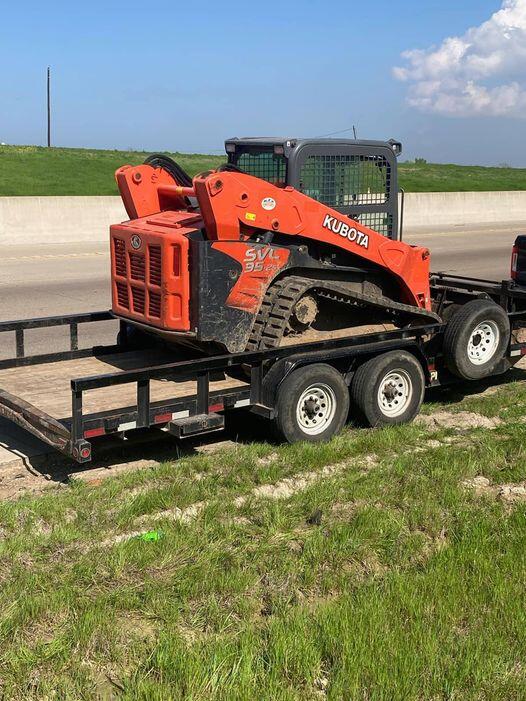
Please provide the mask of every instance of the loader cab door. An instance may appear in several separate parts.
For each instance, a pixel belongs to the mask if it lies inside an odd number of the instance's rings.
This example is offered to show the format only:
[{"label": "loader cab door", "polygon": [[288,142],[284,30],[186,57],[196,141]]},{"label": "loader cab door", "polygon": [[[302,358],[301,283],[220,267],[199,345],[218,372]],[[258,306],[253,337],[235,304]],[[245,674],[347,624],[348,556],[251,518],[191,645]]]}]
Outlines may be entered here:
[{"label": "loader cab door", "polygon": [[396,150],[390,143],[369,145],[358,142],[334,142],[333,143],[321,142],[299,142],[289,155],[288,164],[288,183],[305,194],[356,220],[391,239],[399,240],[400,236],[398,221],[398,194]]}]

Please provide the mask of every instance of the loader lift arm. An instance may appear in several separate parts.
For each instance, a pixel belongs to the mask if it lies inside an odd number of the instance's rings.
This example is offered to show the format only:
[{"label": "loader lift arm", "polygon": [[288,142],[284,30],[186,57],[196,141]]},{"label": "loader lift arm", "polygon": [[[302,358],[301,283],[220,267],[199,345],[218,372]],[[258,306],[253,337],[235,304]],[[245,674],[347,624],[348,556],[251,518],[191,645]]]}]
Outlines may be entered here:
[{"label": "loader lift arm", "polygon": [[208,236],[217,241],[239,241],[248,240],[263,232],[269,232],[321,242],[344,250],[361,260],[374,264],[396,278],[403,293],[403,301],[420,309],[431,311],[431,301],[429,289],[429,251],[425,248],[412,246],[400,241],[391,240],[290,187],[280,188],[256,177],[236,172],[215,172],[194,177],[194,187]]}]

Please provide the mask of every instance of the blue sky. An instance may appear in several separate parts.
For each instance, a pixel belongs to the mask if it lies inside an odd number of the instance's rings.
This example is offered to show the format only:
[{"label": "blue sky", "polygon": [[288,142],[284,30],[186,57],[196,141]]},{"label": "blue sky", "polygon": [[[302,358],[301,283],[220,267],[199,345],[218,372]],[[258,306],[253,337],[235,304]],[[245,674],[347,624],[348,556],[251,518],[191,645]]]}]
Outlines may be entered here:
[{"label": "blue sky", "polygon": [[[508,62],[508,34],[498,22],[481,31],[465,40],[443,44],[448,37],[464,37],[467,29],[481,27],[501,8],[503,0],[450,0],[419,2],[415,0],[337,1],[240,2],[101,2],[3,2],[0,4],[0,74],[3,87],[0,114],[0,142],[43,145],[45,138],[45,67],[50,64],[53,72],[54,144],[65,146],[220,152],[224,138],[236,135],[284,134],[294,136],[317,136],[357,125],[359,138],[398,138],[404,142],[404,158],[424,157],[431,161],[526,166],[526,123],[522,114],[522,56],[518,47],[516,63]],[[505,5],[522,14],[526,0],[504,0]],[[450,47],[459,45],[468,47],[448,65]],[[422,54],[401,55],[414,49],[423,49]],[[486,46],[496,46],[488,59]],[[501,110],[490,107],[493,103],[507,106]],[[485,62],[481,75],[481,53]],[[499,31],[505,36],[500,46]]]}]

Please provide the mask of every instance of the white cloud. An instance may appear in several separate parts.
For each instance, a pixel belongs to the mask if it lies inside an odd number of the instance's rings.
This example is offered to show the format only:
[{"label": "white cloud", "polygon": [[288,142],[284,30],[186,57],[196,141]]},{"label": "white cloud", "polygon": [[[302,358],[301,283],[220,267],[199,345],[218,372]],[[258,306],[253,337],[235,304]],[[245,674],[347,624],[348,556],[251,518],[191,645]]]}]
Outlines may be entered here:
[{"label": "white cloud", "polygon": [[394,77],[408,84],[408,103],[420,110],[454,116],[513,116],[526,118],[526,0],[504,0],[501,9],[479,26],[469,29],[464,35],[446,38],[440,46],[422,50],[415,49],[404,52],[405,65],[393,69]]}]

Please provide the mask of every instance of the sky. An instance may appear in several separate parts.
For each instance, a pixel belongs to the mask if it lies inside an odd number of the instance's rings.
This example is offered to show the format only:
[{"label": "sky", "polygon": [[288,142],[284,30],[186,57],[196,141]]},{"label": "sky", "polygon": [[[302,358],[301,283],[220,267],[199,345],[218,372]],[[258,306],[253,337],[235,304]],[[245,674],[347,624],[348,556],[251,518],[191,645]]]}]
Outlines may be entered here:
[{"label": "sky", "polygon": [[45,75],[48,64],[52,69],[53,144],[57,146],[222,153],[225,137],[254,135],[319,136],[356,127],[359,138],[398,139],[404,143],[403,160],[417,157],[441,163],[526,166],[526,0],[378,0],[371,2],[352,0],[268,0],[263,3],[230,1],[172,2],[96,1],[77,3],[0,0],[0,142],[15,144],[45,144],[46,134]]}]

